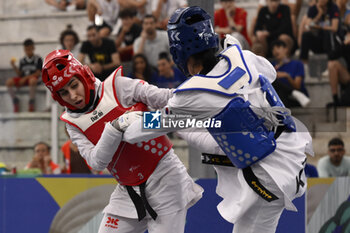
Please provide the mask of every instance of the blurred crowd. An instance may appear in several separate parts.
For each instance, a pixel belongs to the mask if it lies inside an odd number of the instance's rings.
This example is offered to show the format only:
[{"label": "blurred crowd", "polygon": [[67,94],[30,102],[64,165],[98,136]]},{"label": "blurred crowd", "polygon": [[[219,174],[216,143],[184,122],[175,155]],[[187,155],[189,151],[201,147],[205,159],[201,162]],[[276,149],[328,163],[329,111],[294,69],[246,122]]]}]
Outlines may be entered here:
[{"label": "blurred crowd", "polygon": [[[239,7],[235,0],[219,0],[214,15],[214,29],[222,41],[226,34],[233,35],[240,42],[242,49],[249,50],[270,60],[277,73],[277,78],[273,84],[277,92],[287,107],[308,107],[310,99],[305,82],[310,76],[308,61],[311,53],[327,55],[327,70],[322,74],[328,77],[331,89],[332,100],[327,106],[350,106],[350,11],[347,7],[347,0],[259,0],[256,14],[249,25],[247,20],[248,14],[246,10]],[[175,65],[169,53],[169,47],[166,29],[169,18],[177,8],[189,6],[187,0],[48,0],[44,0],[48,4],[61,11],[85,10],[90,23],[86,28],[84,33],[70,24],[61,34],[58,39],[60,46],[52,49],[69,49],[82,64],[86,64],[101,81],[105,80],[121,64],[129,64],[131,70],[125,76],[144,80],[159,87],[175,88],[187,78]],[[14,113],[19,111],[19,99],[15,93],[21,86],[29,86],[29,100],[28,111],[35,111],[35,91],[40,82],[41,70],[43,59],[35,53],[35,38],[28,38],[23,41],[24,55],[18,62],[12,57],[10,63],[17,76],[7,80],[6,85],[12,100]],[[34,159],[27,165],[26,169],[35,169],[42,174],[71,173],[77,172],[88,173],[94,172],[79,157],[76,146],[68,141],[61,147],[64,155],[65,167],[60,167],[52,162],[49,156],[49,146],[43,142],[34,145]],[[301,7],[305,3],[309,4],[305,15],[300,15]],[[318,173],[323,176],[325,165],[319,164]],[[86,39],[79,38],[78,34],[86,34]],[[331,154],[332,145],[331,140],[329,152]],[[336,162],[331,164],[338,166]]]}]

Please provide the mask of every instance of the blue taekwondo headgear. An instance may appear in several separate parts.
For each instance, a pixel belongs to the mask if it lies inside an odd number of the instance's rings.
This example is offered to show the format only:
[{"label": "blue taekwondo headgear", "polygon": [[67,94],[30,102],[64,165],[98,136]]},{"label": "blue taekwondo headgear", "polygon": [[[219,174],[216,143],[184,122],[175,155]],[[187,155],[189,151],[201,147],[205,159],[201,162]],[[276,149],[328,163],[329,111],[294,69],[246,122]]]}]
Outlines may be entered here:
[{"label": "blue taekwondo headgear", "polygon": [[170,18],[168,24],[167,29],[171,54],[176,65],[188,76],[189,74],[187,67],[187,61],[190,56],[211,48],[218,48],[219,42],[218,35],[214,31],[211,21],[210,15],[198,6],[192,6],[194,7],[181,8],[177,9]]}]

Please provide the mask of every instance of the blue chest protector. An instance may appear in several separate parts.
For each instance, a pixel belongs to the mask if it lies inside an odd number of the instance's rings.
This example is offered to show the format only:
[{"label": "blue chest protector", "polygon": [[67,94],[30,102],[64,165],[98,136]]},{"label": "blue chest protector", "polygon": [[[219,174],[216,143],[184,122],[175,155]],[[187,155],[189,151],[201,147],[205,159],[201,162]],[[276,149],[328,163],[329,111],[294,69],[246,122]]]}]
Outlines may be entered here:
[{"label": "blue chest protector", "polygon": [[[233,98],[229,103],[218,115],[213,117],[217,120],[221,120],[221,128],[208,128],[209,132],[234,165],[239,168],[245,168],[264,158],[273,152],[276,147],[275,133],[267,129],[264,124],[265,119],[258,117],[250,107],[251,103],[233,93],[227,90],[221,91],[222,85],[220,85],[222,79],[226,80],[237,79],[237,75],[232,67],[232,72],[225,73],[222,77],[216,77],[219,88],[212,85],[199,88],[202,90],[222,94],[226,96],[232,96]],[[266,98],[270,105],[284,108],[285,107],[269,81],[264,76],[259,76],[261,91],[266,93]],[[295,124],[291,116],[285,112],[280,111],[277,115],[278,120],[282,123],[287,130],[293,132],[296,130]],[[178,89],[176,92],[196,89],[197,81],[191,81],[186,87]],[[248,68],[241,53],[240,53],[243,63],[237,66],[250,75]],[[229,62],[237,65],[237,56],[233,57],[229,56],[224,56]],[[231,87],[227,85],[226,89]],[[239,48],[237,48],[241,52]]]}]

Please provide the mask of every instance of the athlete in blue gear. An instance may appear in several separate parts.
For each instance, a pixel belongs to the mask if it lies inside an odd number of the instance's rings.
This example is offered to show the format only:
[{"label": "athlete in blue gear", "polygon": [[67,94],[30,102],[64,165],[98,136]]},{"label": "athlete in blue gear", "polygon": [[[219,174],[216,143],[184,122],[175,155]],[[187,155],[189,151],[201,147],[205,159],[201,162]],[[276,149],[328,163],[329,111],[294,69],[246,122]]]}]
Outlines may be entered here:
[{"label": "athlete in blue gear", "polygon": [[[208,14],[199,7],[177,9],[170,19],[168,25],[168,34],[170,45],[170,51],[177,66],[190,78],[178,87],[174,92],[174,96],[169,99],[167,107],[161,111],[176,114],[184,114],[191,115],[198,121],[214,118],[221,121],[221,128],[207,128],[207,131],[191,128],[177,132],[190,144],[196,146],[203,154],[203,162],[213,164],[218,174],[218,181],[217,192],[223,199],[217,208],[223,218],[234,224],[234,233],[251,233],[259,232],[270,233],[275,232],[279,218],[284,208],[289,210],[298,211],[291,201],[304,194],[306,187],[304,168],[306,161],[306,153],[313,155],[311,137],[304,125],[290,115],[290,111],[286,109],[271,85],[276,77],[276,72],[273,66],[264,58],[256,55],[249,51],[242,51],[239,45],[233,44],[216,56],[218,48],[218,38],[214,31]],[[141,131],[142,124],[138,121],[131,124],[124,133],[123,140],[133,143],[150,139],[175,129],[170,129],[158,131]],[[230,38],[225,42],[230,44]]]}]

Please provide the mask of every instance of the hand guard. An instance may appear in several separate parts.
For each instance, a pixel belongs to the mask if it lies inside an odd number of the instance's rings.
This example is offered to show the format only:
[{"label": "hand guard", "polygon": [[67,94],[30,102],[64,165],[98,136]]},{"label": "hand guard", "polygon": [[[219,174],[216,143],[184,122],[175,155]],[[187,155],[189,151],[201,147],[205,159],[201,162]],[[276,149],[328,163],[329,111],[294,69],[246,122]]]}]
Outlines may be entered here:
[{"label": "hand guard", "polygon": [[112,126],[118,130],[122,132],[124,132],[130,124],[142,117],[143,113],[142,111],[134,111],[130,112],[125,112],[124,114],[120,116],[116,119],[111,122]]}]

